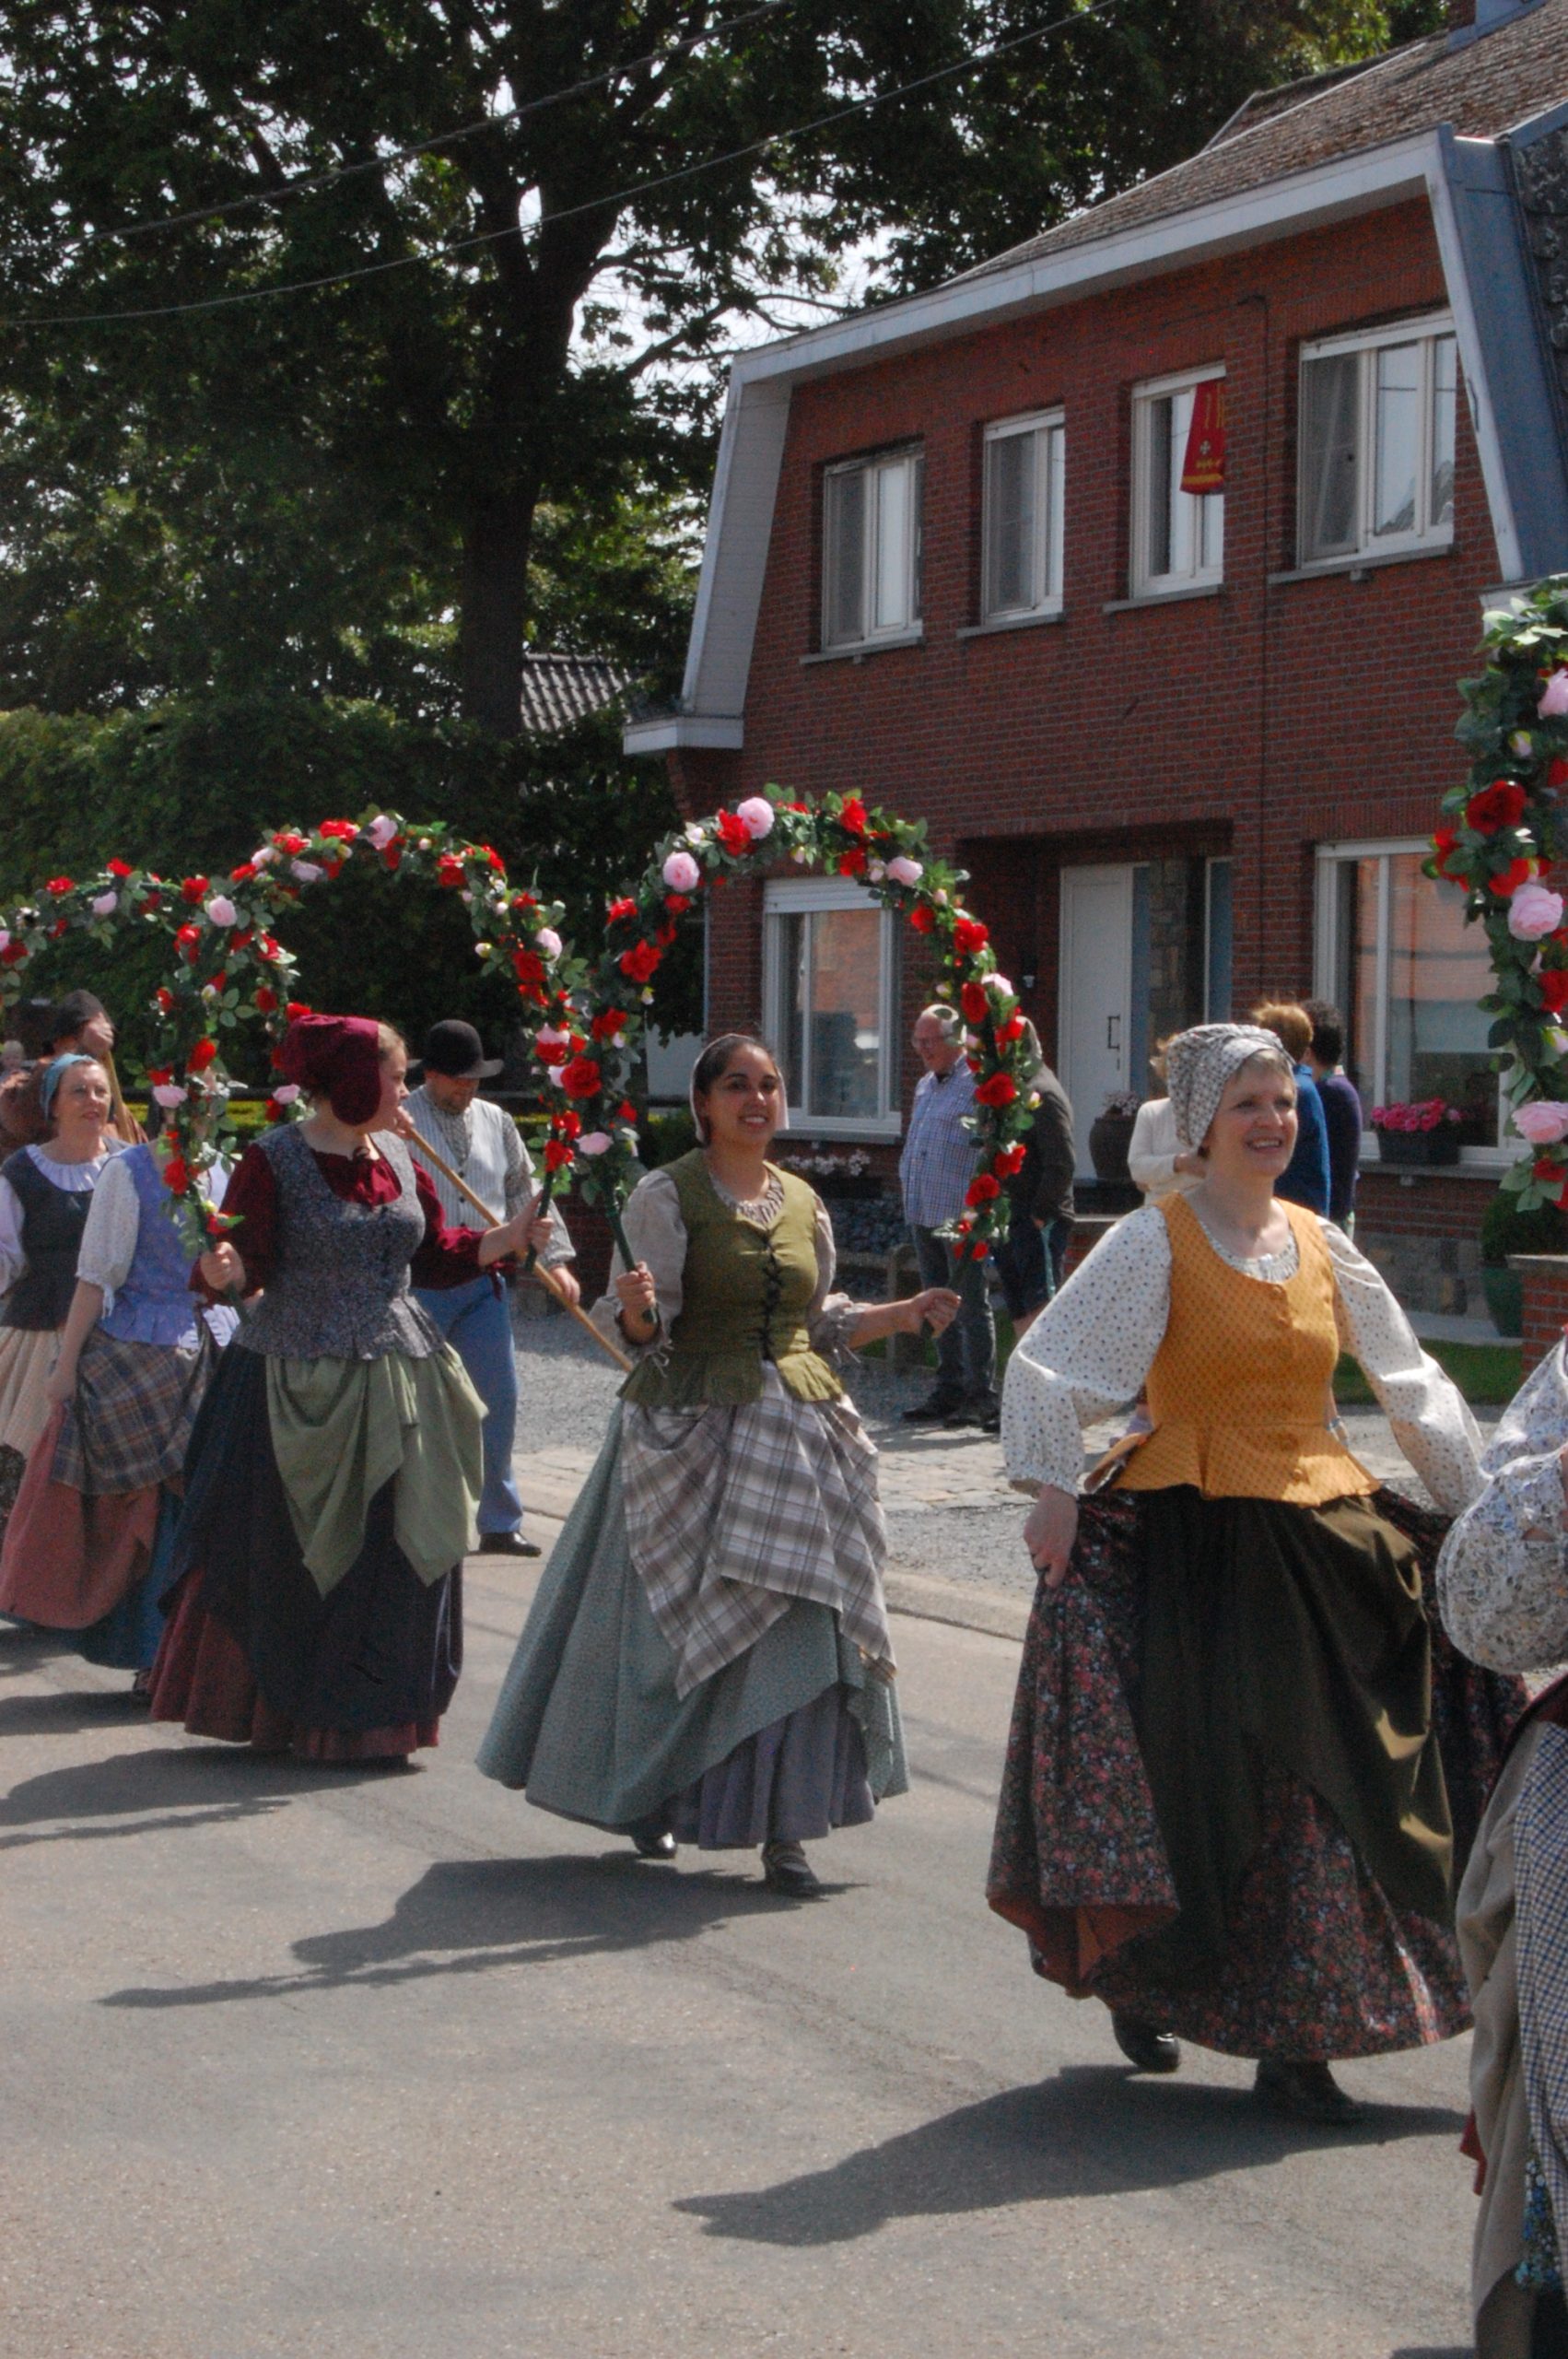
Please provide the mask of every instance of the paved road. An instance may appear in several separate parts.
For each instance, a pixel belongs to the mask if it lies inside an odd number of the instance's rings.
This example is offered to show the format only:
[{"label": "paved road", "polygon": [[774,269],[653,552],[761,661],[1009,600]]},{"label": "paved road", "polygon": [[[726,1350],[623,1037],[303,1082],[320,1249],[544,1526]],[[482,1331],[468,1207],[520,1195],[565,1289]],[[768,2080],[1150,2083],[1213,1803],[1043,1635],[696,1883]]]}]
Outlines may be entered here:
[{"label": "paved road", "polygon": [[1103,2013],[1040,1986],[979,1896],[1016,1648],[993,1635],[902,1617],[896,1624],[916,1791],[824,1852],[836,1889],[807,1909],[771,1901],[746,1860],[645,1867],[607,1839],[538,1814],[475,1775],[471,1760],[532,1585],[521,1567],[471,1565],[469,1664],[440,1753],[415,1772],[316,1771],[263,1763],[147,1726],[101,1674],[12,1631],[0,1636],[0,2071],[6,2129],[0,2235],[0,2353],[38,2359],[954,2359],[1223,2354],[1239,2359],[1461,2359],[1470,2196],[1456,2144],[1464,2108],[1465,2045],[1345,2069],[1345,2082],[1375,2107],[1369,2128],[1337,2137],[1274,2126],[1253,2111],[1246,2065],[1197,2055],[1177,2082],[1134,2082],[1115,2060]]}]

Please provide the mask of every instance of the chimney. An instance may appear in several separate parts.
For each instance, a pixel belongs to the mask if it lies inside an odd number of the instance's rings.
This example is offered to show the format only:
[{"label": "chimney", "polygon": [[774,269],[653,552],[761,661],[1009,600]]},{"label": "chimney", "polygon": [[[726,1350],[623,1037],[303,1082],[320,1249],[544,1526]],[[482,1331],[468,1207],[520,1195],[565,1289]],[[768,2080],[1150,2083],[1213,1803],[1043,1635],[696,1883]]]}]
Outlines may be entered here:
[{"label": "chimney", "polygon": [[1448,47],[1452,49],[1463,47],[1530,12],[1540,4],[1540,0],[1447,0]]}]

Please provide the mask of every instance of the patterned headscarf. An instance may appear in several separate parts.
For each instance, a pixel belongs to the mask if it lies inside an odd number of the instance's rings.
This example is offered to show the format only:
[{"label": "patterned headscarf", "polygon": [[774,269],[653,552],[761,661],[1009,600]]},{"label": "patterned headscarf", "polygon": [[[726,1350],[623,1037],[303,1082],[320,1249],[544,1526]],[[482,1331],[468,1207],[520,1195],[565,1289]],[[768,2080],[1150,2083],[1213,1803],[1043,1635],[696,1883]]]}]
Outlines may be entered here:
[{"label": "patterned headscarf", "polygon": [[1277,1036],[1257,1026],[1219,1023],[1194,1027],[1171,1039],[1164,1050],[1167,1088],[1181,1147],[1188,1152],[1200,1146],[1213,1121],[1229,1081],[1241,1067],[1254,1057],[1266,1053],[1278,1062],[1290,1062]]}]

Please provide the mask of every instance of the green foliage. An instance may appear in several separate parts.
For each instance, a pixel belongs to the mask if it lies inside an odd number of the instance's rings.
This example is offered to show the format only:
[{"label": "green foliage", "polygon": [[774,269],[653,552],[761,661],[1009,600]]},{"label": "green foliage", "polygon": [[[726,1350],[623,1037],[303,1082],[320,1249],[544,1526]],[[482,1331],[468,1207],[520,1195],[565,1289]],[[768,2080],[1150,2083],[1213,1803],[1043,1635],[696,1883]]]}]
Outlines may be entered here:
[{"label": "green foliage", "polygon": [[687,1109],[677,1108],[646,1116],[639,1127],[639,1158],[645,1168],[650,1168],[672,1163],[691,1150],[697,1143],[695,1121]]},{"label": "green foliage", "polygon": [[[1516,1343],[1464,1344],[1432,1338],[1422,1345],[1450,1377],[1466,1401],[1476,1407],[1512,1401],[1523,1379],[1521,1347]],[[1376,1405],[1376,1399],[1358,1362],[1347,1355],[1340,1358],[1334,1379],[1334,1394],[1340,1406]]]},{"label": "green foliage", "polygon": [[1557,1254],[1568,1250],[1568,1216],[1553,1203],[1542,1203],[1527,1210],[1520,1210],[1517,1193],[1500,1188],[1490,1203],[1483,1216],[1480,1232],[1481,1261],[1488,1267],[1504,1267],[1512,1254]]}]

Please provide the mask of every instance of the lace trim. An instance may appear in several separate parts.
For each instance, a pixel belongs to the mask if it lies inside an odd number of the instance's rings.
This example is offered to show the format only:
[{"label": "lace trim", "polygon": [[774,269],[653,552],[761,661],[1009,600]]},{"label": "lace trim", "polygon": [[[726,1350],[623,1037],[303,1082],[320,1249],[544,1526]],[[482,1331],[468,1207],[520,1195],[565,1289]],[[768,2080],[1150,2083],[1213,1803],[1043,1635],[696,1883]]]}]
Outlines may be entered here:
[{"label": "lace trim", "polygon": [[1249,1258],[1235,1252],[1214,1236],[1193,1209],[1206,1239],[1219,1257],[1234,1270],[1264,1283],[1284,1284],[1293,1277],[1299,1265],[1299,1248],[1293,1230],[1286,1248],[1280,1253]]},{"label": "lace trim", "polygon": [[785,1199],[782,1181],[776,1176],[771,1179],[762,1195],[753,1200],[742,1200],[723,1184],[708,1165],[708,1173],[710,1183],[720,1201],[750,1224],[764,1229],[770,1229],[777,1222],[783,1211]]}]

